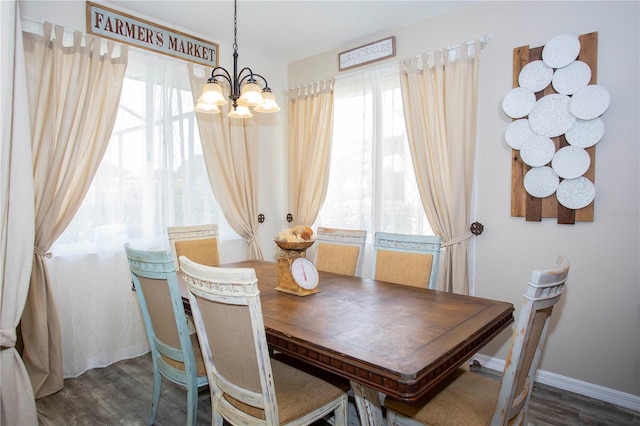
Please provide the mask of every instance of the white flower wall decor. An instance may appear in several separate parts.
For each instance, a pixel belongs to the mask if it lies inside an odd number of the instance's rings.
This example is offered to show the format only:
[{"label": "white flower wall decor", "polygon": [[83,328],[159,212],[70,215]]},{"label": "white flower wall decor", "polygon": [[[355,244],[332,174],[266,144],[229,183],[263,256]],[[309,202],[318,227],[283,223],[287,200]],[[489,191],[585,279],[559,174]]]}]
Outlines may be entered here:
[{"label": "white flower wall decor", "polygon": [[[530,49],[526,47],[514,49],[514,88],[503,97],[502,106],[504,113],[513,120],[507,127],[504,134],[506,143],[516,152],[516,159],[520,164],[514,166],[512,173],[512,216],[524,216],[529,220],[538,221],[543,217],[558,217],[558,223],[575,223],[575,219],[593,221],[592,203],[595,197],[592,161],[595,155],[595,146],[604,136],[605,125],[601,117],[608,109],[610,102],[609,92],[603,87],[595,83],[597,60],[597,32],[579,37],[565,34],[554,37],[541,48]],[[557,212],[550,212],[550,202],[537,200],[555,195],[555,202],[565,209],[558,207]],[[529,55],[529,61],[518,70],[522,56],[517,56],[523,52]],[[591,209],[584,215],[565,211],[583,209],[591,204]],[[581,38],[586,36],[589,46],[581,46]]]}]

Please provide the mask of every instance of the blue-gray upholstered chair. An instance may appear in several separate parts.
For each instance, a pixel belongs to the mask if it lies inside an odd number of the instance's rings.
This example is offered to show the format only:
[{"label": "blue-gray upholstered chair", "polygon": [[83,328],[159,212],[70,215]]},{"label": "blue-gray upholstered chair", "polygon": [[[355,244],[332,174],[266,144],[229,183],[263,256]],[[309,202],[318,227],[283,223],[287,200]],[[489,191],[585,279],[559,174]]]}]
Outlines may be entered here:
[{"label": "blue-gray upholstered chair", "polygon": [[154,376],[154,385],[151,409],[148,424],[153,425],[157,414],[163,377],[186,388],[187,392],[187,425],[196,425],[198,406],[198,390],[208,385],[205,368],[196,334],[189,333],[181,294],[171,253],[167,251],[150,251],[134,249],[127,243],[124,247],[151,348]]}]

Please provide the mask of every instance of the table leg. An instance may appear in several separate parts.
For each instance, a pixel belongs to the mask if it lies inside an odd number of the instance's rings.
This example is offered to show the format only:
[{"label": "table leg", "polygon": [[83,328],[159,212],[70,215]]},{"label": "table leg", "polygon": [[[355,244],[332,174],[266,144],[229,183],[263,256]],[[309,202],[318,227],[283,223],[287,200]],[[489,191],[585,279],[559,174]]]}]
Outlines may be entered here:
[{"label": "table leg", "polygon": [[383,426],[385,423],[383,417],[379,394],[377,391],[354,381],[351,381],[351,388],[354,394],[356,407],[363,426]]}]

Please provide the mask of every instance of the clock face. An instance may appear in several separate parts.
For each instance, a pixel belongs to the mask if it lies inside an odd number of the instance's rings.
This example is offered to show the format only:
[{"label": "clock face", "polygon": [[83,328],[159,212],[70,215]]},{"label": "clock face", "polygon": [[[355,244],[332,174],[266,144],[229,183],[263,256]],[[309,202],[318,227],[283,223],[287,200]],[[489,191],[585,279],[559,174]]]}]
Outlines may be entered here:
[{"label": "clock face", "polygon": [[296,258],[291,265],[291,272],[292,276],[298,285],[306,290],[310,290],[316,287],[319,279],[317,270],[312,262],[311,262],[305,258]]}]

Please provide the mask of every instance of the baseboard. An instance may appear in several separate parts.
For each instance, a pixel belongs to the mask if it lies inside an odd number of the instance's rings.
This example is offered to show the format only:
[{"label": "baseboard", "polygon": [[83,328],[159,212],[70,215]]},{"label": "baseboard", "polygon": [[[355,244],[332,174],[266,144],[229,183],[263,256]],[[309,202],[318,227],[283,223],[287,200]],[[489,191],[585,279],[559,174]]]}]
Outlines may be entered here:
[{"label": "baseboard", "polygon": [[[534,380],[539,383],[612,404],[632,410],[640,412],[640,396],[633,395],[597,385],[548,372],[539,369]],[[500,372],[504,370],[505,361],[501,359],[486,356],[477,353],[470,361],[477,360],[483,367]]]}]

